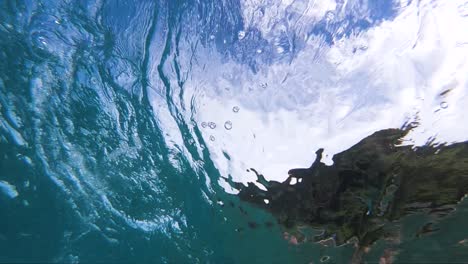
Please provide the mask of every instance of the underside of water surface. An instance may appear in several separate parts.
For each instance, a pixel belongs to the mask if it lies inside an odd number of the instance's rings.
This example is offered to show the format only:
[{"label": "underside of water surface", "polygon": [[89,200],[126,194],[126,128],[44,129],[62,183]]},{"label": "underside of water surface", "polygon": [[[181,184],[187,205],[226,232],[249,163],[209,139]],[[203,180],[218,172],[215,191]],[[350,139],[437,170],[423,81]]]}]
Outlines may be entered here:
[{"label": "underside of water surface", "polygon": [[437,263],[468,262],[467,146],[468,132],[468,1],[382,0],[137,0],[63,1],[0,0],[0,262],[133,263]]}]

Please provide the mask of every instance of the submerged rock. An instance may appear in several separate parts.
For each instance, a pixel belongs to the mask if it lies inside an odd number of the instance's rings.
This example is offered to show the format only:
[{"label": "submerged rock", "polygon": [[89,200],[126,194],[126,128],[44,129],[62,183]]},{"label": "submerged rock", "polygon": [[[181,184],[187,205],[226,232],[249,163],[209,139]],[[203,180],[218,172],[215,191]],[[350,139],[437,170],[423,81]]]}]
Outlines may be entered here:
[{"label": "submerged rock", "polygon": [[[374,133],[349,149],[332,157],[335,164],[328,166],[320,161],[323,149],[318,149],[316,159],[310,168],[298,168],[289,171],[289,176],[284,182],[268,181],[263,176],[252,169],[258,176],[257,182],[265,186],[266,192],[250,182],[248,186],[238,183],[230,183],[239,191],[238,196],[243,200],[270,211],[285,228],[290,229],[300,226],[306,226],[323,230],[322,234],[314,237],[313,241],[333,240],[337,246],[356,239],[361,249],[380,239],[390,237],[395,228],[393,223],[406,215],[418,212],[423,212],[440,217],[451,212],[468,191],[468,142],[439,147],[425,146],[414,149],[410,146],[398,146],[408,130],[396,129],[388,129]],[[265,203],[266,198],[269,202]]]}]

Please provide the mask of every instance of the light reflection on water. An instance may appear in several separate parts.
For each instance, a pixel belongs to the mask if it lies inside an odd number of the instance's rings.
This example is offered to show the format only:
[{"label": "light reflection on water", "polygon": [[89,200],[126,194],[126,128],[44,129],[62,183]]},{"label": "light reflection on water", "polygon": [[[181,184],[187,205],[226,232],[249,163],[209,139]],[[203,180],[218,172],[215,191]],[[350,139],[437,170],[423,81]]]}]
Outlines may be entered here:
[{"label": "light reflection on water", "polygon": [[[292,16],[268,16],[269,9],[259,18],[251,18],[245,14],[253,13],[255,4],[245,4],[244,19],[249,22],[249,29],[241,31],[248,37],[250,31],[260,30],[270,46],[275,46],[282,35],[294,36],[294,40],[302,44],[293,50],[283,50],[294,57],[287,59],[270,54],[275,60],[271,64],[258,66],[256,73],[252,73],[242,61],[224,60],[221,55],[199,53],[201,58],[209,58],[210,64],[200,62],[202,70],[192,69],[192,81],[185,83],[185,93],[189,94],[191,90],[199,103],[198,119],[219,122],[229,117],[237,129],[229,134],[219,131],[217,144],[208,144],[218,168],[224,176],[230,175],[239,180],[251,182],[254,178],[244,174],[245,168],[254,167],[271,179],[284,180],[290,168],[308,166],[316,149],[324,146],[326,153],[324,161],[330,165],[332,155],[348,148],[363,138],[378,130],[393,127],[400,127],[407,121],[417,121],[419,126],[407,139],[407,144],[423,145],[434,137],[436,143],[452,143],[466,140],[467,127],[463,125],[467,121],[462,109],[466,102],[466,76],[459,70],[467,67],[465,61],[468,50],[456,44],[467,40],[468,36],[464,31],[457,32],[442,30],[456,24],[464,24],[468,21],[457,13],[458,3],[418,4],[414,2],[407,5],[402,3],[394,17],[346,37],[336,34],[332,46],[320,35],[316,36],[304,34],[304,28],[312,28],[321,16],[337,6],[327,4],[312,10],[304,4],[304,15],[299,18]],[[275,6],[280,14],[292,14],[301,8],[296,4]],[[233,117],[228,111],[229,105],[240,105],[244,111]],[[227,151],[232,158],[228,163],[222,159],[221,151]],[[237,42],[249,42],[247,38]]]},{"label": "light reflection on water", "polygon": [[[32,260],[99,261],[130,261],[139,256],[142,262],[243,262],[265,255],[261,262],[270,263],[269,252],[287,251],[277,260],[318,261],[329,255],[337,262],[350,256],[351,248],[331,249],[308,245],[293,247],[283,240],[280,228],[250,228],[272,220],[264,213],[252,208],[244,215],[237,200],[224,192],[234,192],[225,182],[231,179],[245,183],[257,179],[250,168],[254,168],[268,179],[285,180],[289,168],[310,166],[317,148],[325,148],[324,162],[331,163],[332,155],[346,149],[377,130],[399,126],[408,121],[419,125],[406,139],[406,144],[451,143],[467,140],[467,70],[468,42],[466,4],[461,1],[326,1],[86,1],[78,3],[63,1],[5,1],[0,4],[0,46],[1,152],[3,156],[1,186],[3,212],[19,212],[2,216],[5,222],[0,233],[1,248],[8,243],[13,245],[0,261]],[[33,251],[29,260],[21,251],[44,243],[53,240],[43,252]],[[26,220],[44,214],[36,224]],[[225,200],[223,208],[216,199]],[[107,249],[96,254],[95,248]]]}]

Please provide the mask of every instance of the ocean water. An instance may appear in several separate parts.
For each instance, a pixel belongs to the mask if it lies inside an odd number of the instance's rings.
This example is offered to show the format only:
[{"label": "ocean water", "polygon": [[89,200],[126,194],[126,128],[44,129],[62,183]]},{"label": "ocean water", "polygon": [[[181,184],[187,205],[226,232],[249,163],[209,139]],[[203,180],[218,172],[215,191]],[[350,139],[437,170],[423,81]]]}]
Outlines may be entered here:
[{"label": "ocean water", "polygon": [[[247,183],[255,180],[254,168],[269,179],[284,180],[290,168],[310,166],[319,147],[325,148],[323,161],[330,164],[333,155],[350,147],[375,131],[400,126],[409,121],[419,124],[405,139],[405,145],[449,144],[468,140],[468,78],[468,2],[462,0],[444,1],[264,0],[62,1],[2,0],[0,8],[0,262],[139,263],[347,263],[353,254],[354,246],[328,247],[312,243],[294,245],[283,239],[283,229],[269,213],[240,201],[227,182],[231,180]],[[438,223],[442,231],[420,238],[412,235],[426,216],[414,215],[402,222],[401,250],[397,260],[401,262],[467,261],[468,205],[461,201],[458,210]],[[377,263],[385,250],[385,244],[377,244],[365,258]]]}]

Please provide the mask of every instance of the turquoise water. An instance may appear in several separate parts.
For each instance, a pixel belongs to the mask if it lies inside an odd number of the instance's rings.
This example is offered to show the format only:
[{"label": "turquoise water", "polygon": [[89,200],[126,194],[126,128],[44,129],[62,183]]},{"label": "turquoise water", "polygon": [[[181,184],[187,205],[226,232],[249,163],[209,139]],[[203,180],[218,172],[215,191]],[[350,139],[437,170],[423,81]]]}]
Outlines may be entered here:
[{"label": "turquoise water", "polygon": [[[210,64],[235,62],[255,76],[276,63],[291,63],[306,46],[306,42],[283,34],[276,38],[278,45],[272,46],[265,32],[250,26],[243,16],[243,3],[236,1],[0,1],[0,262],[48,262],[217,263],[319,263],[322,257],[331,256],[327,263],[346,263],[355,249],[351,246],[332,248],[310,243],[294,246],[283,239],[283,230],[268,213],[241,202],[235,195],[229,194],[218,180],[229,177],[220,168],[211,146],[223,139],[205,133],[197,113],[203,112],[201,92],[189,95],[191,82],[199,76],[210,76]],[[394,18],[397,11],[391,2],[369,5],[370,20],[348,10],[341,20],[326,24],[326,20],[316,21],[306,30],[310,36],[322,37],[324,45],[332,45],[337,38],[345,38]],[[468,230],[462,221],[468,217],[467,209],[460,208],[456,215],[446,220],[447,226],[461,225],[465,227],[436,234],[418,242],[403,244],[402,260],[427,261],[427,250],[443,259],[448,249],[468,261],[466,247],[452,242],[468,237]],[[382,254],[383,246],[368,256],[370,260],[377,261]],[[230,114],[222,119],[234,118],[232,104],[225,102]],[[240,126],[241,122],[232,121],[232,130]],[[223,93],[210,90],[206,84],[204,93]],[[349,18],[344,31],[337,30]],[[246,36],[239,32],[246,28],[251,29]],[[217,122],[217,131],[223,130],[223,123]]]}]

